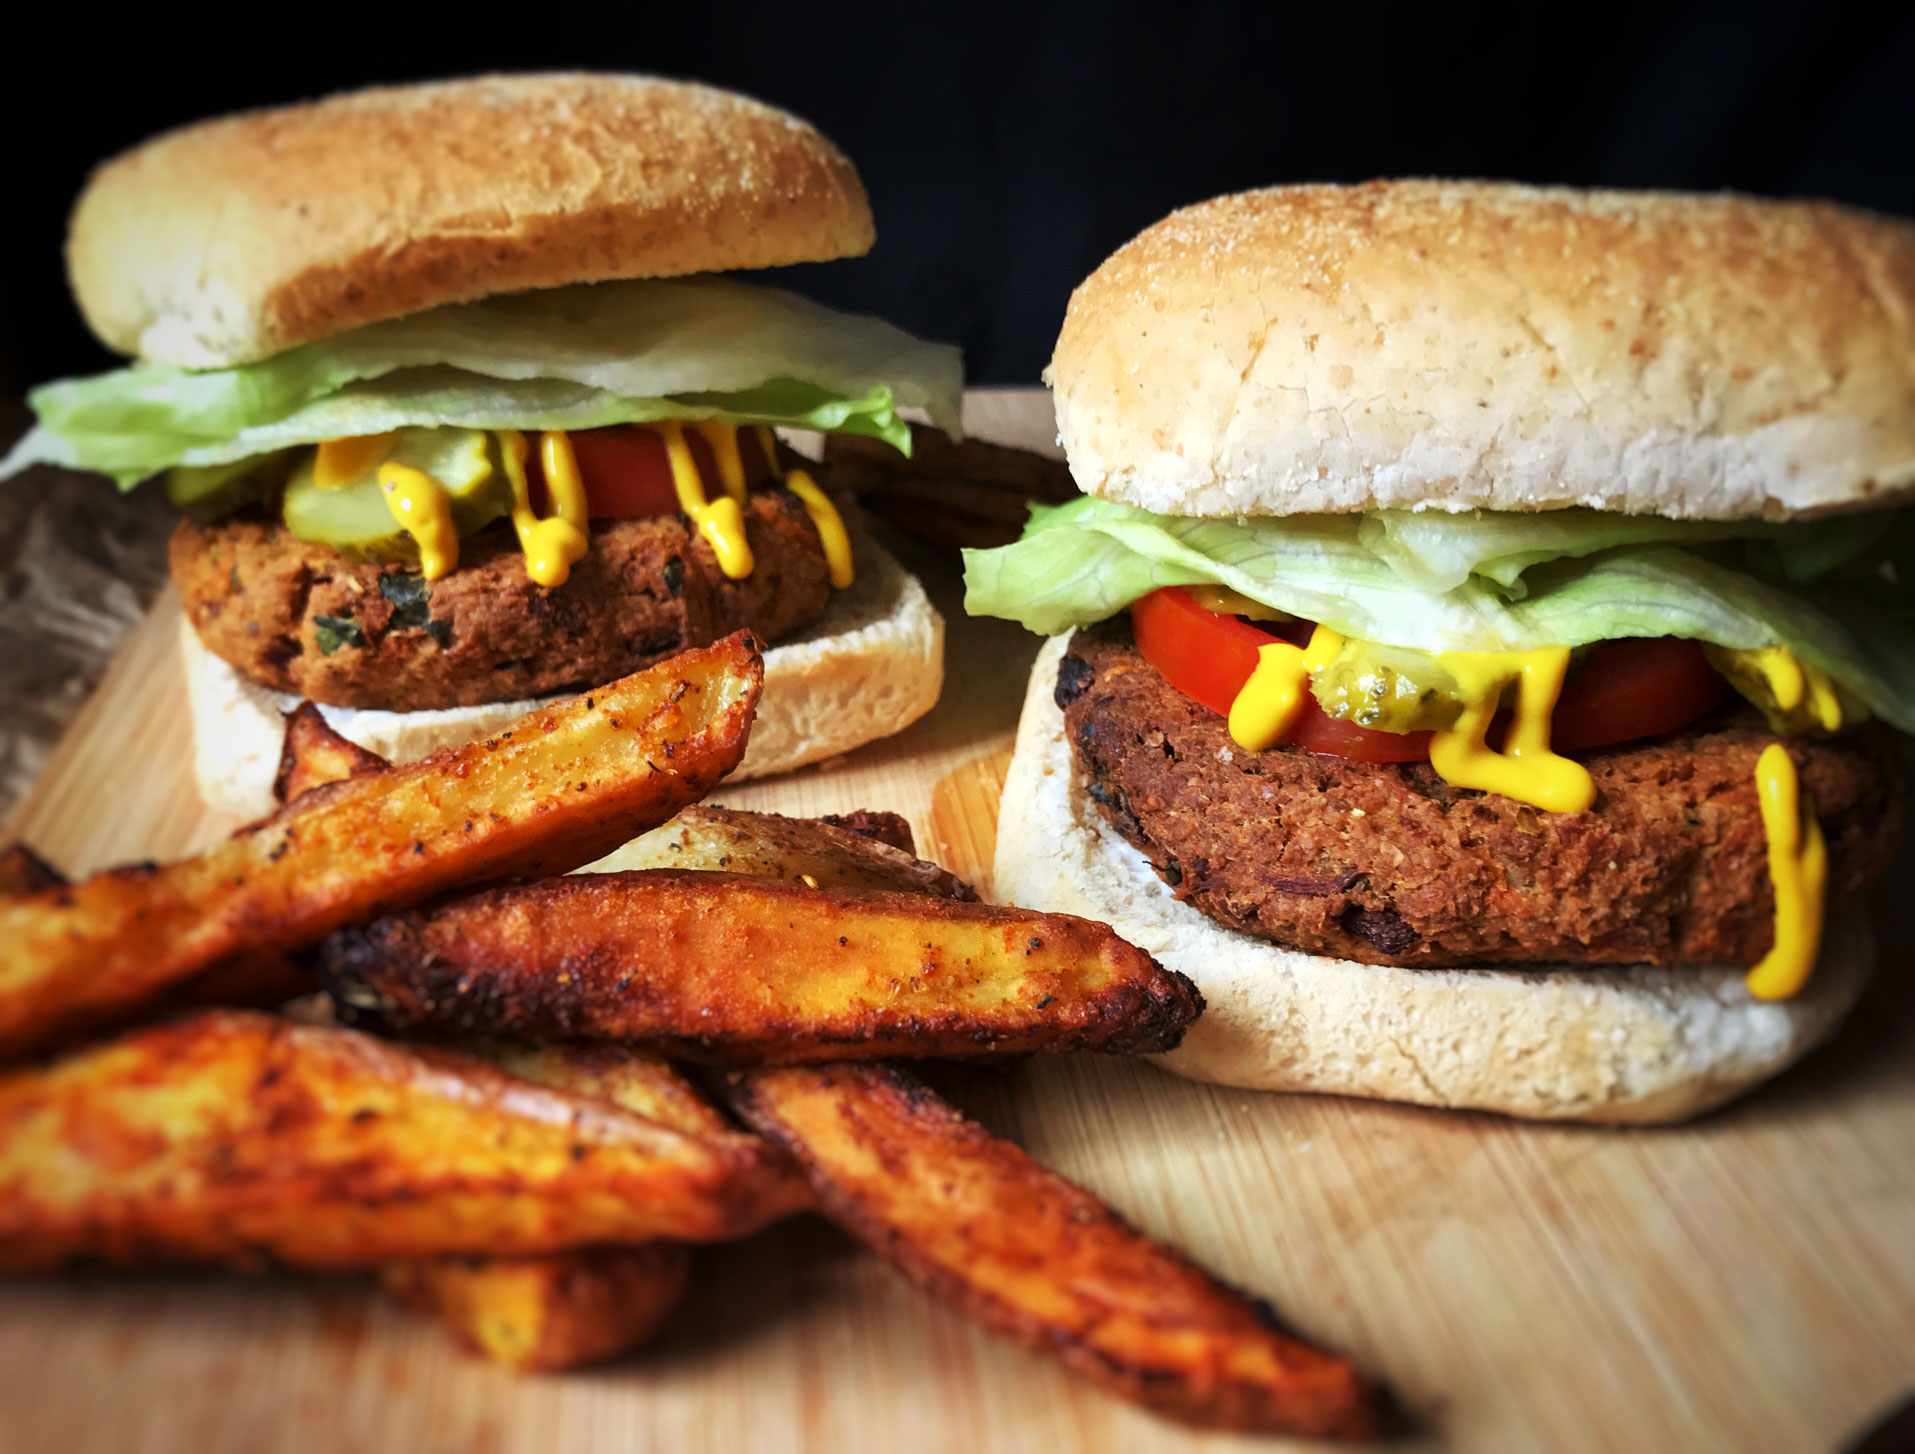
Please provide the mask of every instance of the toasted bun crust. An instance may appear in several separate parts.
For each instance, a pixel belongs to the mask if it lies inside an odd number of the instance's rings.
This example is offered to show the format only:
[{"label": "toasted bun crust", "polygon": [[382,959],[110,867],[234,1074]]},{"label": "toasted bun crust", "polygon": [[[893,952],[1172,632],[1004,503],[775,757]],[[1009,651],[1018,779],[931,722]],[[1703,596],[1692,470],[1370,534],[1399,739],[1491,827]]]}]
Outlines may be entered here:
[{"label": "toasted bun crust", "polygon": [[[853,586],[835,594],[826,614],[803,632],[765,651],[765,685],[744,760],[732,780],[769,775],[826,759],[903,729],[935,705],[942,687],[944,624],[919,582],[867,536],[853,536],[859,571]],[[299,699],[255,685],[203,646],[189,623],[182,619],[181,636],[195,736],[195,778],[206,805],[249,821],[273,809],[272,784],[283,744],[284,716]],[[408,761],[491,734],[547,698],[414,713],[321,707],[328,723],[347,738],[393,761]]]},{"label": "toasted bun crust", "polygon": [[1869,931],[1860,915],[1830,926],[1816,974],[1804,994],[1782,1003],[1758,1003],[1742,988],[1743,971],[1728,968],[1517,971],[1372,966],[1289,951],[1226,929],[1174,898],[1141,855],[1107,827],[1080,786],[1052,693],[1064,638],[1045,645],[1034,668],[1000,812],[993,893],[1000,901],[1098,919],[1196,983],[1208,1007],[1163,1066],[1191,1078],[1250,1088],[1354,1095],[1547,1119],[1645,1123],[1680,1121],[1724,1102],[1792,1063],[1834,1029],[1860,992],[1874,956]]},{"label": "toasted bun crust", "polygon": [[1662,193],[1582,192],[1501,184],[1404,181],[1353,186],[1293,186],[1228,196],[1178,211],[1126,244],[1075,290],[1050,369],[1060,434],[1076,479],[1087,492],[1164,513],[1203,516],[1361,511],[1382,507],[1523,510],[1582,504],[1624,512],[1700,518],[1776,517],[1878,505],[1915,488],[1915,225],[1825,204]]},{"label": "toasted bun crust", "polygon": [[375,321],[500,293],[583,282],[765,267],[863,254],[875,237],[867,199],[852,164],[808,123],[751,99],[704,86],[640,76],[564,74],[503,76],[365,90],[296,106],[219,118],[160,136],[100,166],[75,206],[67,248],[71,283],[88,325],[113,349],[190,369],[233,366]]}]

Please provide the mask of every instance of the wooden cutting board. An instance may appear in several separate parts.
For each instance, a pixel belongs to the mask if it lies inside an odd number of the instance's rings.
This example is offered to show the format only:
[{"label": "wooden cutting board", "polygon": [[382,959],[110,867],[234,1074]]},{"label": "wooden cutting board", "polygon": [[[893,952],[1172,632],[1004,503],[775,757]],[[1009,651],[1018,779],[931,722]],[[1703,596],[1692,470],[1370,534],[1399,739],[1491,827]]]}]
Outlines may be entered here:
[{"label": "wooden cutting board", "polygon": [[[1770,1088],[1692,1127],[1646,1132],[1534,1126],[1484,1115],[1214,1089],[1114,1058],[1041,1058],[961,1085],[965,1108],[1233,1281],[1269,1296],[1290,1321],[1389,1380],[1419,1425],[1413,1448],[1833,1450],[1915,1388],[1915,1004],[1899,914],[1888,914],[1879,983],[1836,1042]],[[1122,1405],[948,1313],[820,1223],[808,1219],[703,1255],[688,1302],[660,1344],[623,1364],[583,1374],[519,1378],[468,1358],[357,1279],[199,1275],[73,1278],[0,1284],[0,1451],[619,1450],[1164,1449],[1215,1446]],[[1035,641],[1005,623],[964,618],[955,566],[927,555],[906,561],[926,579],[950,625],[947,690],[937,710],[905,733],[822,769],[720,791],[722,802],[802,814],[881,806],[907,813],[925,850],[987,888],[997,797]],[[170,595],[137,632],[3,837],[20,835],[70,871],[181,853],[229,828],[197,805]],[[982,436],[1050,448],[1049,406],[1039,391],[974,393],[966,417]]]}]

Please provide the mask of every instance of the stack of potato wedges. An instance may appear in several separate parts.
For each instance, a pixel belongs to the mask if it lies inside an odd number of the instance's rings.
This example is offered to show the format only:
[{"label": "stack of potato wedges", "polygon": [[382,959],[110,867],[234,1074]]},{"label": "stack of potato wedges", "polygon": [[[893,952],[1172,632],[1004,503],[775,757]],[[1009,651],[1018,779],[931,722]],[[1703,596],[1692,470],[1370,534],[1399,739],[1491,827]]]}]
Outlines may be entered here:
[{"label": "stack of potato wedges", "polygon": [[487,1355],[520,1368],[565,1368],[629,1353],[661,1326],[688,1282],[688,1244],[737,1240],[794,1213],[822,1213],[958,1311],[1138,1403],[1198,1425],[1360,1438],[1375,1430],[1375,1392],[1347,1361],[1282,1332],[1265,1305],[1233,1291],[944,1103],[896,1061],[1082,1051],[1148,1053],[1171,1048],[1203,1007],[1192,985],[1098,923],[983,903],[950,873],[916,858],[907,824],[885,812],[809,821],[695,806],[741,759],[762,677],[758,647],[742,634],[527,716],[493,739],[396,767],[336,737],[310,706],[289,717],[278,812],[183,862],[120,868],[70,885],[22,847],[0,854],[0,1272],[43,1274],[79,1263],[366,1269]]}]

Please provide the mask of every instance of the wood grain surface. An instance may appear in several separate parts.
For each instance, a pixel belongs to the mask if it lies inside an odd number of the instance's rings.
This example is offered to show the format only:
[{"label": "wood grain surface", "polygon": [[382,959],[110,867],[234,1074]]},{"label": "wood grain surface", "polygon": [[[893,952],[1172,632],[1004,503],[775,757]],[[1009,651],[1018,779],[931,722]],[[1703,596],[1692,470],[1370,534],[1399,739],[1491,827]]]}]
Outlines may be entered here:
[{"label": "wood grain surface", "polygon": [[[1898,904],[1915,885],[1905,858],[1878,921],[1886,950],[1877,983],[1839,1039],[1779,1082],[1696,1125],[1658,1132],[1552,1127],[1374,1103],[1229,1091],[1182,1081],[1135,1061],[1037,1057],[1006,1073],[969,1072],[946,1087],[967,1109],[1230,1280],[1266,1295],[1302,1332],[1353,1354],[1393,1386],[1416,1426],[1399,1448],[1831,1451],[1915,1389],[1915,1001]],[[391,1307],[365,1280],[203,1275],[65,1278],[0,1284],[0,1451],[548,1450],[909,1450],[1213,1448],[1251,1441],[1190,1435],[1116,1402],[944,1312],[817,1220],[700,1254],[690,1295],[659,1344],[627,1362],[583,1374],[517,1377],[461,1355],[432,1324]],[[883,806],[910,817],[922,848],[987,889],[997,796],[1035,641],[1006,623],[964,618],[954,562],[907,550],[950,622],[948,683],[940,706],[909,731],[822,769],[719,791],[715,801],[800,814]],[[170,595],[138,631],[2,838],[23,836],[68,871],[180,853],[229,828],[197,805]],[[967,419],[985,437],[1048,446],[1049,412],[1041,392],[974,394]]]}]

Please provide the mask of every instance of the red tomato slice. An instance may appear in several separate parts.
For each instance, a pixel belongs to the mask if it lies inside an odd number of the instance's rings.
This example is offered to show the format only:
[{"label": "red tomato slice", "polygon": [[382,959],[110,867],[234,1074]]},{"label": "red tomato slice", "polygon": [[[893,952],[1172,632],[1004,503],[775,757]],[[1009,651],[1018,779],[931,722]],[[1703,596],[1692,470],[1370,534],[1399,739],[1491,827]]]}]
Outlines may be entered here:
[{"label": "red tomato slice", "polygon": [[1137,601],[1131,607],[1134,634],[1140,653],[1172,686],[1220,715],[1228,715],[1232,703],[1256,665],[1260,646],[1277,641],[1279,637],[1234,618],[1205,609],[1183,589],[1164,587]]},{"label": "red tomato slice", "polygon": [[[1285,637],[1204,608],[1181,588],[1163,588],[1135,602],[1131,608],[1134,634],[1141,655],[1179,691],[1224,716],[1256,665],[1258,648]],[[1292,742],[1307,749],[1370,762],[1416,761],[1428,756],[1429,733],[1396,734],[1376,731],[1328,716],[1310,696],[1290,734]]]},{"label": "red tomato slice", "polygon": [[[591,519],[646,518],[677,512],[679,505],[662,438],[654,431],[629,424],[572,432],[570,437],[587,495]],[[774,463],[767,460],[752,429],[739,429],[740,453],[748,488],[773,477]],[[711,450],[701,434],[688,428],[685,436],[709,499],[724,488]],[[534,503],[538,505],[539,488],[533,489]]]},{"label": "red tomato slice", "polygon": [[[1604,642],[1587,653],[1565,684],[1552,720],[1552,748],[1575,751],[1672,732],[1720,704],[1729,689],[1696,643],[1674,637]],[[1181,589],[1165,587],[1139,600],[1130,608],[1139,652],[1179,691],[1224,716],[1256,664],[1258,647],[1283,638],[1233,617],[1209,611]],[[1387,733],[1330,717],[1309,697],[1290,737],[1295,746],[1365,762],[1407,762],[1427,759],[1431,732]],[[1297,635],[1285,626],[1284,637]]]},{"label": "red tomato slice", "polygon": [[1677,638],[1641,638],[1601,643],[1590,650],[1567,678],[1553,717],[1551,747],[1565,751],[1615,744],[1663,734],[1684,726],[1720,704],[1730,691],[1726,680],[1712,668],[1698,642]]},{"label": "red tomato slice", "polygon": [[643,518],[676,512],[678,503],[663,442],[656,433],[631,426],[612,427],[572,432],[570,436],[593,519]]}]

